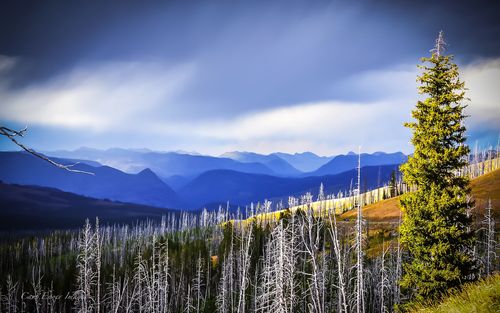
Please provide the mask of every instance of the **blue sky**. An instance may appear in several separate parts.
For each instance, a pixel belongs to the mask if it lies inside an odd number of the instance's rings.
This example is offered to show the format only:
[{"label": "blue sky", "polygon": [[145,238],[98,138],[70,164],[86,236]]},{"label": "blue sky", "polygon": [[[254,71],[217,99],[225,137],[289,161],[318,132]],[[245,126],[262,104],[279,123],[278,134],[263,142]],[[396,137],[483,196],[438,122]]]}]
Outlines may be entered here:
[{"label": "blue sky", "polygon": [[[478,140],[481,145],[496,144],[500,128],[500,87],[500,26],[498,20],[499,6],[480,1],[423,1],[413,4],[387,1],[209,1],[87,2],[35,3],[4,2],[0,11],[0,124],[14,127],[28,126],[30,130],[24,142],[39,150],[70,149],[86,146],[101,148],[115,147],[197,151],[209,154],[240,150],[268,153],[276,151],[292,152],[311,151],[321,154],[343,153],[362,145],[364,151],[412,151],[409,144],[410,132],[401,125],[410,119],[410,112],[418,98],[415,80],[419,58],[428,55],[439,29],[445,31],[449,52],[455,55],[471,97],[467,111],[470,116],[466,123],[472,143]],[[6,140],[1,140],[0,149],[7,150],[16,148]]]}]

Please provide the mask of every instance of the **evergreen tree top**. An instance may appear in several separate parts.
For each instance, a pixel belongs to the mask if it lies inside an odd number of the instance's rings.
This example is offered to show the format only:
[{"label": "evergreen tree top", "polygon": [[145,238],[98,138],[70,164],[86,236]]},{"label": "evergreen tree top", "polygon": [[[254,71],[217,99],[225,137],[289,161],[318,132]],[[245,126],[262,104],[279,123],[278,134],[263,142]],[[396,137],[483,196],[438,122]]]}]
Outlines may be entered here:
[{"label": "evergreen tree top", "polygon": [[456,180],[455,173],[466,165],[469,149],[465,144],[466,139],[463,121],[466,117],[464,110],[466,106],[463,101],[468,100],[465,96],[465,83],[460,79],[458,66],[452,62],[454,57],[450,55],[443,55],[445,45],[443,32],[441,31],[436,42],[435,48],[431,50],[432,56],[422,58],[423,64],[417,66],[422,70],[422,74],[416,78],[420,85],[418,89],[419,93],[427,96],[424,100],[418,101],[416,107],[412,112],[413,121],[404,124],[412,129],[413,135],[411,142],[415,148],[414,154],[402,168],[407,183],[425,188],[431,183],[442,185],[453,183],[452,180]]}]

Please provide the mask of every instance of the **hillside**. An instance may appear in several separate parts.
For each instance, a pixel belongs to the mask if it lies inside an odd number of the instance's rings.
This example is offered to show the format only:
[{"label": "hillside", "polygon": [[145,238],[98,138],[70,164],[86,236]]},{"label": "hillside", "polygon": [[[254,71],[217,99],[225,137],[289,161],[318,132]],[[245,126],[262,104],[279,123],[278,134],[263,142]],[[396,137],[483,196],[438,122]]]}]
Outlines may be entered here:
[{"label": "hillside", "polygon": [[471,181],[472,192],[476,201],[476,206],[481,209],[487,206],[488,201],[491,199],[491,203],[494,209],[495,215],[496,220],[498,221],[500,217],[500,169],[497,170],[479,177]]},{"label": "hillside", "polygon": [[469,312],[481,313],[500,312],[500,275],[498,274],[474,283],[465,285],[462,290],[451,295],[442,300],[440,303],[425,306],[423,305],[416,305],[410,312],[417,313],[447,313],[451,312],[456,313],[471,313]]},{"label": "hillside", "polygon": [[52,188],[33,186],[23,186],[0,183],[0,230],[13,230],[17,231],[31,229],[68,228],[81,227],[86,218],[93,219],[97,216],[104,222],[114,222],[121,223],[134,222],[138,219],[153,218],[159,218],[169,211],[158,208],[135,204],[116,202],[91,198],[82,196]]},{"label": "hillside", "polygon": [[[490,198],[494,211],[495,218],[497,221],[500,217],[500,168],[494,171],[471,180],[472,194],[476,202],[477,212],[480,214],[486,205]],[[399,197],[395,197],[367,206],[362,209],[363,213],[363,217],[370,221],[385,222],[397,222],[399,218],[400,214]],[[354,209],[343,214],[341,218],[345,219],[347,218],[351,219],[356,217],[357,213]]]},{"label": "hillside", "polygon": [[[244,207],[252,202],[262,202],[266,199],[275,201],[282,200],[286,205],[289,196],[300,196],[309,191],[316,198],[321,182],[325,188],[324,192],[330,194],[351,189],[353,183],[356,179],[357,171],[353,169],[342,173],[334,175],[316,176],[297,178],[280,177],[267,175],[251,174],[225,170],[207,171],[189,183],[178,192],[183,199],[189,200],[191,205],[196,208],[202,207],[208,203],[225,205],[227,201],[234,205]],[[384,166],[370,166],[362,168],[364,174],[362,182],[363,189],[367,190],[376,188],[380,182],[388,181],[393,170],[397,169],[397,165],[386,165]]]}]

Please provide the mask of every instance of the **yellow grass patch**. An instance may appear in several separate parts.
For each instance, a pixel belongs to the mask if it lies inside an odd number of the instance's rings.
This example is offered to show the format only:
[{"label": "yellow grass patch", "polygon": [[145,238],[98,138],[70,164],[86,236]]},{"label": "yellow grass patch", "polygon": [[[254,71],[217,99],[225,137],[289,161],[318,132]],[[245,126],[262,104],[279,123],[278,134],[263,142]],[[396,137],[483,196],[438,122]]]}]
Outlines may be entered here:
[{"label": "yellow grass patch", "polygon": [[476,202],[476,206],[480,212],[487,206],[489,198],[491,202],[493,208],[493,212],[496,220],[500,219],[500,169],[497,170],[481,176],[471,181],[472,193],[474,198]]},{"label": "yellow grass patch", "polygon": [[[399,220],[400,212],[399,201],[399,197],[396,197],[384,200],[383,200],[374,204],[372,204],[362,208],[363,218],[370,220],[368,221],[383,222],[396,222]],[[355,219],[357,215],[357,210],[351,210],[341,215],[341,219]]]}]

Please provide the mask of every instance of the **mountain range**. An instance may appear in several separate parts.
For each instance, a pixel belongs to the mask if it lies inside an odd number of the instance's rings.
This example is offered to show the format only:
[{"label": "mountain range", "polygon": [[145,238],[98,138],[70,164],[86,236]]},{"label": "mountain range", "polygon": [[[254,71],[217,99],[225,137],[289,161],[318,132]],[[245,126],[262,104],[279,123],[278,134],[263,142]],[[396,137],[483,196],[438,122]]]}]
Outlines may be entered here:
[{"label": "mountain range", "polygon": [[[16,152],[0,152],[0,178],[3,182],[11,184],[36,185],[55,188],[81,195],[102,199],[107,199],[168,208],[182,207],[184,204],[173,190],[150,170],[146,169],[136,174],[129,174],[108,166],[99,166],[95,167],[84,163],[76,164],[74,168],[80,170],[94,173],[94,175],[80,174],[62,170],[28,153]],[[53,160],[63,164],[74,164],[70,161],[57,158]]]},{"label": "mountain range", "polygon": [[[278,152],[266,155],[250,152],[233,151],[224,153],[218,157],[204,155],[194,152],[157,152],[146,149],[128,149],[114,148],[103,150],[83,147],[72,151],[67,150],[47,151],[46,155],[68,159],[89,160],[113,167],[129,173],[136,173],[146,168],[150,169],[163,179],[167,179],[172,176],[192,178],[206,171],[224,169],[247,173],[254,173],[290,177],[298,176],[325,175],[334,174],[357,167],[357,154],[351,152],[345,155],[331,156],[319,156],[311,152],[290,154]],[[376,152],[372,154],[362,154],[362,165],[378,165],[400,163],[406,161],[406,156],[400,152],[392,153]]]},{"label": "mountain range", "polygon": [[221,155],[222,158],[227,158],[235,160],[244,163],[260,163],[265,165],[269,168],[275,173],[280,176],[297,176],[303,173],[301,171],[294,167],[288,162],[282,158],[275,154],[264,155],[251,152],[241,152],[236,151],[232,152],[228,152]]},{"label": "mountain range", "polygon": [[[326,158],[310,153],[294,154],[295,162],[308,158],[325,163],[313,172],[303,172],[294,167],[277,153],[266,155],[247,152],[231,152],[218,157],[168,152],[156,152],[144,150],[109,149],[105,150],[83,148],[73,151],[60,151],[56,153],[67,158],[52,158],[56,161],[65,164],[72,164],[77,160],[81,162],[74,167],[96,175],[77,174],[61,170],[29,154],[20,152],[0,152],[0,180],[9,184],[33,185],[50,187],[88,197],[133,203],[164,208],[186,209],[213,208],[228,201],[234,205],[243,206],[265,200],[286,200],[291,195],[297,196],[306,192],[317,193],[320,183],[324,184],[326,193],[334,193],[351,188],[355,179],[358,156],[352,153]],[[387,182],[392,171],[398,169],[398,165],[406,160],[406,155],[399,153],[388,153],[361,154],[363,188],[373,188]],[[129,173],[113,167],[108,164],[119,164],[122,169],[126,167]],[[157,173],[173,174],[167,178]],[[311,168],[311,163],[305,162],[307,167]]]},{"label": "mountain range", "polygon": [[311,152],[307,152],[290,154],[286,153],[277,152],[273,154],[281,158],[286,161],[294,167],[302,172],[306,173],[308,172],[312,172],[316,170],[323,165],[330,161],[334,156],[319,156]]},{"label": "mountain range", "polygon": [[[340,155],[336,156],[316,170],[308,174],[314,176],[331,175],[341,173],[358,167],[358,155],[352,152],[345,155]],[[362,166],[375,166],[382,165],[401,164],[407,161],[407,156],[400,152],[390,153],[376,152],[372,154],[361,153],[361,158]]]},{"label": "mountain range", "polygon": [[86,147],[71,151],[64,150],[45,152],[45,154],[55,157],[92,160],[111,167],[130,173],[136,173],[147,168],[150,169],[163,179],[167,179],[173,176],[175,177],[192,178],[206,171],[217,169],[227,169],[241,172],[277,175],[274,171],[262,163],[254,162],[239,162],[233,159],[178,152],[156,152],[148,150],[137,150],[114,148],[103,150],[88,148],[84,148]]}]

